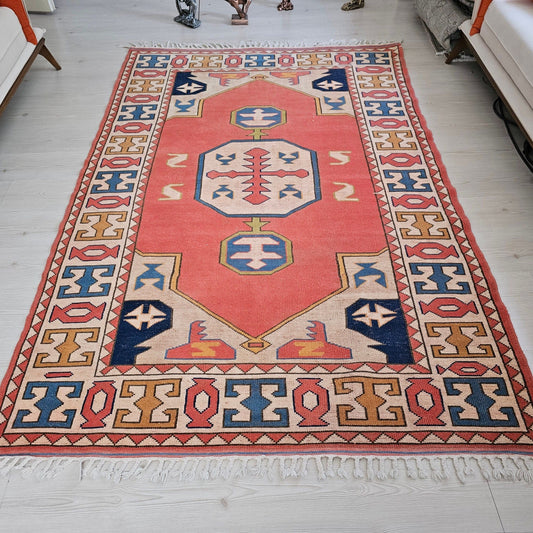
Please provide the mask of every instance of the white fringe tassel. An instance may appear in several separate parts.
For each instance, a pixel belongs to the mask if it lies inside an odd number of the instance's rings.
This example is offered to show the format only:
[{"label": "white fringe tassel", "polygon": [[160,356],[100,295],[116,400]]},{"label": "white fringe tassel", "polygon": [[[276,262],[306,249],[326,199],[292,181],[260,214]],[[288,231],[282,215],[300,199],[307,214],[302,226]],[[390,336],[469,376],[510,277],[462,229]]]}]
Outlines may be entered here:
[{"label": "white fringe tassel", "polygon": [[345,40],[311,41],[300,41],[296,42],[286,41],[241,41],[237,43],[194,43],[168,41],[164,42],[148,41],[139,41],[135,43],[129,43],[129,47],[137,48],[174,49],[228,49],[251,48],[298,48],[332,46],[345,46],[397,44],[401,41],[381,41],[359,40]]},{"label": "white fringe tassel", "polygon": [[173,480],[182,482],[193,481],[255,478],[278,480],[313,477],[323,480],[337,478],[345,480],[374,481],[384,482],[402,477],[415,480],[432,480],[436,482],[456,479],[462,483],[481,478],[490,481],[519,481],[533,483],[533,456],[494,456],[482,455],[402,457],[330,455],[296,455],[292,456],[240,456],[177,458],[115,458],[103,457],[65,458],[9,456],[0,458],[0,477],[6,477],[17,473],[26,478],[30,477],[40,480],[54,479],[69,465],[75,465],[79,470],[81,479],[105,479],[118,483],[124,481],[141,479],[159,483]]}]

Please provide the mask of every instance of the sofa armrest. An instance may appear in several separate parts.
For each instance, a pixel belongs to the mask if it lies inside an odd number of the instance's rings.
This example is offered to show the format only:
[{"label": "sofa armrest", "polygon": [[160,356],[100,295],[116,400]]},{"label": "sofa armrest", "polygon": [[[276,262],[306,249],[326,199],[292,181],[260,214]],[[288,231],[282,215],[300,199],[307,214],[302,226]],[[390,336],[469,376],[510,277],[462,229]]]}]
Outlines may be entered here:
[{"label": "sofa armrest", "polygon": [[530,144],[533,144],[533,108],[518,88],[515,82],[496,57],[491,49],[484,40],[480,33],[470,34],[471,22],[467,20],[462,24],[460,28],[464,35],[466,40],[483,70],[486,76],[500,98],[504,101],[515,120],[524,133]]}]

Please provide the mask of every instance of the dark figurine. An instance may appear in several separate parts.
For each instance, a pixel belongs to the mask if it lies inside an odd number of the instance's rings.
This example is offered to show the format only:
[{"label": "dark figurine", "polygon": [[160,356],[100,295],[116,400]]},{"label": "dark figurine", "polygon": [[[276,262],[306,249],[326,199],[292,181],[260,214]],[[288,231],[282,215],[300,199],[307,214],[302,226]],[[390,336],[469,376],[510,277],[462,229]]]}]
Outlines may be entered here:
[{"label": "dark figurine", "polygon": [[353,10],[363,8],[364,6],[364,0],[351,0],[342,5],[341,9],[345,11]]},{"label": "dark figurine", "polygon": [[226,0],[237,12],[237,14],[232,15],[232,24],[241,24],[243,25],[248,24],[248,19],[247,12],[252,0]]},{"label": "dark figurine", "polygon": [[292,0],[282,0],[280,4],[276,8],[280,11],[288,11],[293,10],[294,7],[291,1]]},{"label": "dark figurine", "polygon": [[196,28],[200,26],[201,22],[197,17],[198,15],[198,0],[176,0],[176,6],[180,15],[174,18],[174,21],[185,25],[192,28]]}]

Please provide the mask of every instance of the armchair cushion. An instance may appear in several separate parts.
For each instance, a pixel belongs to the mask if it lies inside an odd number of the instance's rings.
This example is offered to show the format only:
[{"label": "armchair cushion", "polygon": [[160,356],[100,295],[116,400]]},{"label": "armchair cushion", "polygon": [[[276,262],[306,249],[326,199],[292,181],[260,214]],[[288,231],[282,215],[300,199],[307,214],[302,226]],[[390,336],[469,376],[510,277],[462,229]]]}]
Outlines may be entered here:
[{"label": "armchair cushion", "polygon": [[[12,88],[17,82],[19,75],[38,46],[28,41],[18,18],[14,11],[10,8],[5,6],[0,6],[0,104],[4,108],[6,98]],[[37,28],[32,29],[36,42],[43,38],[44,30]]]},{"label": "armchair cushion", "polygon": [[532,25],[533,17],[533,6],[531,0],[494,0],[486,13],[484,22],[481,28],[481,37],[513,80],[519,90],[527,101],[533,103],[533,51]]},{"label": "armchair cushion", "polygon": [[18,60],[27,45],[27,41],[22,28],[17,17],[13,11],[6,7],[0,7],[0,80],[6,79]]},{"label": "armchair cushion", "polygon": [[13,10],[13,11],[17,16],[26,38],[28,42],[37,45],[37,40],[36,35],[33,29],[26,10],[25,6],[21,0],[0,0],[0,6],[7,7]]}]

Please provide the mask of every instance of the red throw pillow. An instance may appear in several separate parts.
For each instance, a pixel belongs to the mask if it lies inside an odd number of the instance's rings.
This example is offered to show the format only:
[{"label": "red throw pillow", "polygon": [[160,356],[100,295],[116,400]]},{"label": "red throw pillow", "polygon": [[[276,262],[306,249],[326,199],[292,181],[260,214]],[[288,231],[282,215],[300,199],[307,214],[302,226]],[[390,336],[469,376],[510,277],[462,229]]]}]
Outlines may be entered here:
[{"label": "red throw pillow", "polygon": [[479,33],[483,22],[484,17],[489,6],[492,0],[481,0],[480,6],[475,20],[471,28],[470,35],[473,35]]},{"label": "red throw pillow", "polygon": [[21,25],[25,35],[28,42],[35,44],[37,44],[37,39],[32,27],[25,7],[22,0],[0,0],[0,6],[8,7],[13,10],[19,19]]}]

